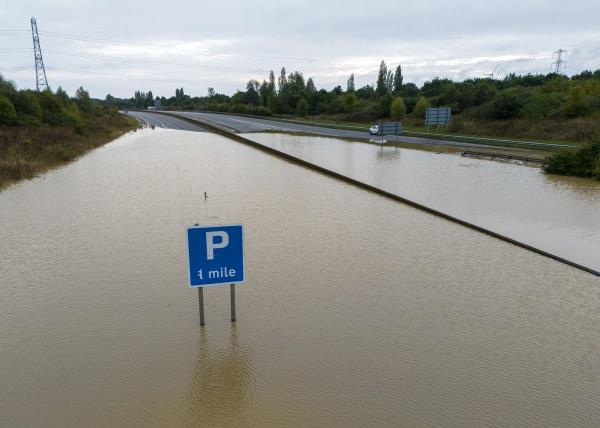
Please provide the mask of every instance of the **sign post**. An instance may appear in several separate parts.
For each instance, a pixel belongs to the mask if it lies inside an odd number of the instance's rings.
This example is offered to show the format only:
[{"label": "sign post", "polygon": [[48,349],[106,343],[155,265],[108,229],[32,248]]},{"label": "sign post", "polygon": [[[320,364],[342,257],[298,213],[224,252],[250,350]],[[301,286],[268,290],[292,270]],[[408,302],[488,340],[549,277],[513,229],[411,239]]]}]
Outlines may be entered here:
[{"label": "sign post", "polygon": [[203,288],[198,286],[199,311],[200,323],[201,326],[205,325],[204,309],[203,292]]},{"label": "sign post", "polygon": [[187,229],[189,262],[189,287],[198,288],[199,309],[200,317],[200,325],[205,325],[203,287],[230,283],[231,305],[231,321],[236,321],[235,298],[235,284],[244,282],[243,225],[225,225],[223,226],[195,226]]}]

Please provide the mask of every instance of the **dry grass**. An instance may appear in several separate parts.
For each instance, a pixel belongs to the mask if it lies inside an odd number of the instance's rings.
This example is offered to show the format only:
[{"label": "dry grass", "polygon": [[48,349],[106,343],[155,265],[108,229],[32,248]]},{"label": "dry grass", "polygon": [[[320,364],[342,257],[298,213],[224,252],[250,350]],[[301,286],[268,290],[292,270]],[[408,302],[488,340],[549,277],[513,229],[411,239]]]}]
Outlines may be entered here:
[{"label": "dry grass", "polygon": [[135,129],[139,126],[135,119],[116,114],[89,119],[82,128],[64,127],[0,127],[0,190],[20,180],[32,178],[48,170],[72,161],[89,151],[107,143],[126,132]]}]

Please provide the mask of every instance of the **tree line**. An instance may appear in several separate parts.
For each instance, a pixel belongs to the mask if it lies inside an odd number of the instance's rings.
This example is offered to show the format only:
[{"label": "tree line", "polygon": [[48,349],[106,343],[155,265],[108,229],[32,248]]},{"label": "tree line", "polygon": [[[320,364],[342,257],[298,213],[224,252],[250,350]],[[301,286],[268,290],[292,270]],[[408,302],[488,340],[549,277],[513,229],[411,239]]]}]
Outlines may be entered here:
[{"label": "tree line", "polygon": [[[351,121],[369,121],[389,117],[400,119],[406,116],[422,119],[428,106],[450,106],[454,113],[473,120],[538,119],[574,118],[600,114],[600,70],[583,72],[570,77],[554,73],[518,75],[510,74],[502,79],[476,78],[458,82],[445,78],[435,78],[419,86],[411,82],[404,82],[401,65],[391,70],[383,60],[380,65],[377,80],[359,88],[355,88],[355,77],[352,73],[345,83],[345,88],[339,85],[330,90],[317,88],[313,78],[306,79],[302,73],[296,71],[288,73],[284,66],[277,76],[272,70],[262,82],[252,79],[247,82],[244,91],[240,90],[231,96],[217,93],[213,88],[209,88],[207,97],[191,97],[178,88],[174,97],[160,97],[161,107],[175,109],[194,109],[263,115],[332,116]],[[106,100],[123,108],[145,108],[154,104],[152,92],[136,91],[134,97],[127,99],[116,99],[109,95]]]},{"label": "tree line", "polygon": [[81,86],[72,98],[60,86],[55,92],[49,91],[17,90],[14,83],[0,75],[0,125],[37,127],[42,126],[59,126],[74,127],[81,130],[94,118],[118,114],[116,107],[107,104],[92,100],[88,92]]}]

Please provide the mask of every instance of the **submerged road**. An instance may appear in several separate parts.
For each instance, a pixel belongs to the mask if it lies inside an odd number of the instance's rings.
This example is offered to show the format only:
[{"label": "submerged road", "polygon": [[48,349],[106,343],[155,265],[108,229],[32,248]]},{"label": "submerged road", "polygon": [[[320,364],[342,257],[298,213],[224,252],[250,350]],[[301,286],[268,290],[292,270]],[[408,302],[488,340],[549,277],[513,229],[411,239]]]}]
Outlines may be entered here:
[{"label": "submerged road", "polygon": [[[228,114],[200,112],[184,111],[182,112],[169,112],[169,113],[187,117],[194,119],[204,120],[219,124],[239,133],[273,131],[307,133],[326,136],[342,138],[348,138],[356,140],[375,140],[381,137],[370,135],[367,129],[363,131],[357,130],[338,129],[315,125],[308,125],[261,118],[234,115]],[[524,148],[507,147],[503,147],[493,144],[462,142],[455,141],[405,136],[403,135],[398,137],[398,142],[417,144],[438,145],[458,147],[481,147],[498,149],[521,150],[529,150]],[[383,137],[389,141],[394,141],[395,136]]]},{"label": "submerged road", "polygon": [[158,113],[146,111],[128,111],[124,113],[139,120],[144,126],[171,129],[192,131],[199,132],[207,132],[200,124],[196,125],[185,120],[175,118],[171,116],[163,115]]}]

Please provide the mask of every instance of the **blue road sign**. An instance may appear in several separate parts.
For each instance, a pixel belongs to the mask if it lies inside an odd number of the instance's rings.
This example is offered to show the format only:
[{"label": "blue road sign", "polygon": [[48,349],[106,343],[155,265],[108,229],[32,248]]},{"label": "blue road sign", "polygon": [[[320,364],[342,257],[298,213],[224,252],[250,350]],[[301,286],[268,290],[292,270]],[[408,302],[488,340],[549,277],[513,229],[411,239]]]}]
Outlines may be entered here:
[{"label": "blue road sign", "polygon": [[187,229],[188,241],[190,287],[201,287],[222,284],[231,284],[244,282],[243,225],[227,225],[223,226],[192,227]]}]

